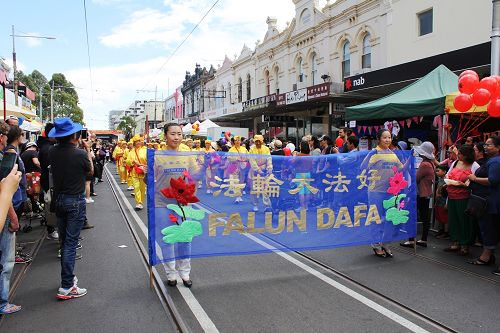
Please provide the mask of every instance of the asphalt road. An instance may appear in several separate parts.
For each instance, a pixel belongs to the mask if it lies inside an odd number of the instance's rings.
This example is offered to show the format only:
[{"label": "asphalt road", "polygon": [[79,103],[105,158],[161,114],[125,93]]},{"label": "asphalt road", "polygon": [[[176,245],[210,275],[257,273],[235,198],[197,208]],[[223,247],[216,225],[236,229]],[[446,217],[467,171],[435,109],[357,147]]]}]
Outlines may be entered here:
[{"label": "asphalt road", "polygon": [[[448,243],[431,238],[429,249],[419,250],[417,256],[407,251],[395,251],[394,259],[386,260],[375,257],[368,246],[363,246],[307,252],[311,258],[322,263],[323,267],[295,252],[242,256],[192,259],[192,278],[195,286],[190,290],[180,284],[176,287],[165,287],[183,321],[190,331],[231,332],[371,332],[436,332],[450,330],[462,332],[495,332],[500,326],[500,318],[495,310],[500,300],[500,280],[490,273],[493,268],[477,267],[466,264],[463,258],[446,254],[441,251]],[[147,243],[147,210],[136,213],[132,209],[134,202],[125,185],[119,185],[114,174],[114,168],[109,165],[113,178],[111,182],[124,209],[128,220],[145,248]],[[336,274],[335,270],[341,272],[369,289],[348,281]],[[445,327],[437,327],[420,315],[431,318]],[[156,268],[165,281],[165,275],[161,264]],[[262,238],[254,238],[263,246],[271,246],[272,242],[262,243]],[[391,300],[379,297],[373,291],[383,294]]]}]

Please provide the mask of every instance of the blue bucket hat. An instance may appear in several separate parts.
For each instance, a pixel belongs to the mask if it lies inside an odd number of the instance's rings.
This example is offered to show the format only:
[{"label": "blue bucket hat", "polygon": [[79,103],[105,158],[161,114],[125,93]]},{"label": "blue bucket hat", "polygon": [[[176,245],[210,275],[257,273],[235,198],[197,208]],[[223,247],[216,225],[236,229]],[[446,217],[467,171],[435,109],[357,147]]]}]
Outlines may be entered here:
[{"label": "blue bucket hat", "polygon": [[48,137],[55,138],[68,136],[77,132],[81,131],[83,127],[82,125],[78,123],[74,123],[69,117],[61,117],[63,118],[58,118],[54,120],[54,128],[52,128],[48,135]]}]

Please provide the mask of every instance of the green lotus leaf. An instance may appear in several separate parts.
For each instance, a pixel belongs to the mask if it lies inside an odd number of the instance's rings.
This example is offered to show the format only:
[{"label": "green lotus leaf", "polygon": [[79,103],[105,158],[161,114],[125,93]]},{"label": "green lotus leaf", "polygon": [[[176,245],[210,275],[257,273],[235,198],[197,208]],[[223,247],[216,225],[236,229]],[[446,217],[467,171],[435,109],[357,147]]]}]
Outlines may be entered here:
[{"label": "green lotus leaf", "polygon": [[168,244],[173,244],[183,242],[187,243],[192,242],[193,238],[202,234],[203,232],[202,225],[197,221],[189,221],[185,221],[180,225],[175,225],[164,228],[161,232],[164,236],[163,241]]},{"label": "green lotus leaf", "polygon": [[397,208],[393,207],[386,211],[386,213],[385,217],[387,221],[391,221],[394,225],[404,224],[408,222],[409,218],[409,211],[407,210],[398,210]]},{"label": "green lotus leaf", "polygon": [[383,206],[386,210],[392,207],[396,207],[405,197],[406,199],[406,194],[399,194],[401,195],[390,197],[392,198],[383,201]]},{"label": "green lotus leaf", "polygon": [[[183,206],[183,208],[185,215],[187,219],[202,220],[205,218],[205,211],[201,210],[195,209],[189,206]],[[181,208],[177,205],[173,204],[170,204],[166,207],[172,210],[178,215],[182,217],[183,215]]]}]

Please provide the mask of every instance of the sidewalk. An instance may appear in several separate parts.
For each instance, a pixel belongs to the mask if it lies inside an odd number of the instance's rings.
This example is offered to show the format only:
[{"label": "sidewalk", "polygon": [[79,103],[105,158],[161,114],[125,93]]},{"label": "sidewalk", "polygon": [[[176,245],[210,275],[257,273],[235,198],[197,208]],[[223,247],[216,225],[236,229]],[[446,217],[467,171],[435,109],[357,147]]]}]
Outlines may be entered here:
[{"label": "sidewalk", "polygon": [[[60,263],[57,257],[58,242],[44,239],[37,256],[32,261],[11,302],[24,307],[20,312],[10,315],[4,315],[0,323],[1,332],[121,332],[175,332],[173,324],[154,291],[149,289],[149,277],[144,265],[120,211],[107,181],[95,186],[99,197],[94,197],[95,203],[87,205],[88,220],[96,228],[82,231],[82,241],[83,249],[76,251],[84,257],[76,261],[75,273],[78,277],[80,286],[88,289],[88,294],[82,298],[64,301],[57,300],[55,296],[60,283]],[[38,222],[33,222],[33,232],[28,234],[32,239],[43,234],[43,229]]]}]

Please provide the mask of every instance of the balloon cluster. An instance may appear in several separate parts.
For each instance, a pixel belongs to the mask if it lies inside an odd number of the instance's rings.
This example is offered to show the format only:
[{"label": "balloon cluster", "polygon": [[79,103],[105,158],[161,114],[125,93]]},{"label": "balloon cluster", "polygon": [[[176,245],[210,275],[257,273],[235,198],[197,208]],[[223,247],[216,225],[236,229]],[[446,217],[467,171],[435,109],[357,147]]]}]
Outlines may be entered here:
[{"label": "balloon cluster", "polygon": [[500,117],[500,76],[492,76],[486,77],[481,80],[476,72],[471,70],[466,70],[459,75],[458,87],[460,94],[456,96],[453,103],[456,110],[460,112],[467,112],[474,106],[485,106],[489,103],[487,110],[489,115],[493,117]]},{"label": "balloon cluster", "polygon": [[200,128],[200,127],[199,123],[194,123],[196,124],[192,125],[192,134],[195,135],[199,132]]},{"label": "balloon cluster", "polygon": [[226,143],[230,142],[231,136],[231,132],[227,131],[229,132],[222,132],[221,135],[221,140],[220,140],[222,144],[228,144]]}]

